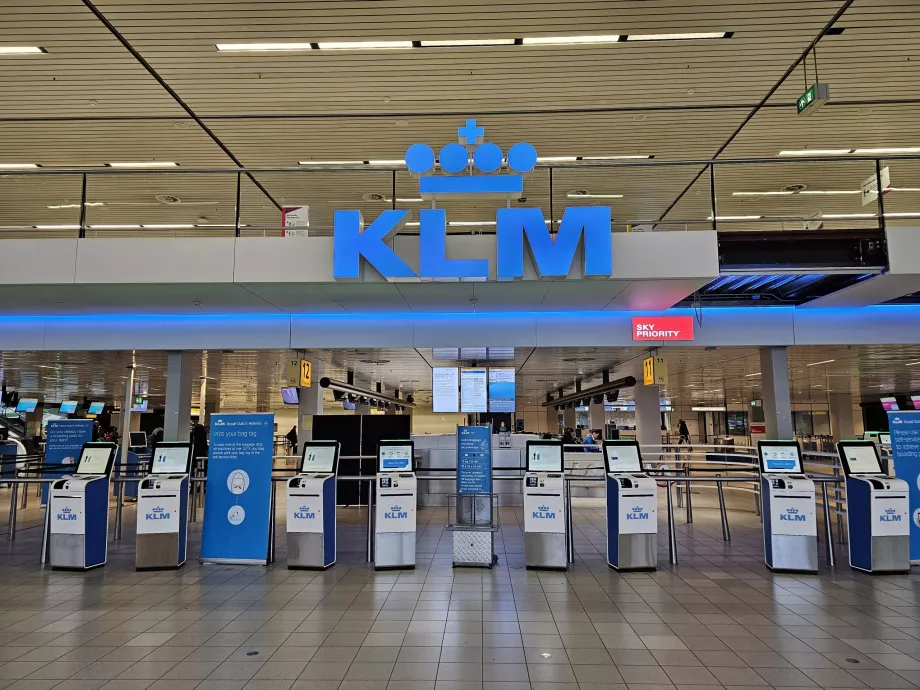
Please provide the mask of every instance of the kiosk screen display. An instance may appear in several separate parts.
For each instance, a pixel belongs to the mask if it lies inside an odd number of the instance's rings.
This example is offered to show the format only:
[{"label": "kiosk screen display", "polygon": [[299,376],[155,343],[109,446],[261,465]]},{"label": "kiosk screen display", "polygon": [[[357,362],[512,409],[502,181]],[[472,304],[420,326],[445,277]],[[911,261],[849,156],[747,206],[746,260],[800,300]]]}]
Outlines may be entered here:
[{"label": "kiosk screen display", "polygon": [[911,401],[914,408],[920,410],[920,396],[914,395],[911,396]]},{"label": "kiosk screen display", "polygon": [[892,397],[881,397],[880,400],[884,410],[887,411],[899,411],[899,406],[896,398]]},{"label": "kiosk screen display", "polygon": [[789,442],[765,443],[758,443],[758,449],[762,472],[771,473],[802,473],[800,450],[798,443],[791,441]]},{"label": "kiosk screen display", "polygon": [[866,442],[864,443],[843,443],[839,444],[841,458],[848,469],[848,474],[882,474],[882,468],[873,442]]},{"label": "kiosk screen display", "polygon": [[142,431],[136,431],[138,432],[131,431],[129,438],[130,446],[133,447],[144,448],[147,444],[147,440],[146,433]]},{"label": "kiosk screen display", "polygon": [[338,444],[333,443],[331,444],[306,444],[304,447],[300,471],[302,473],[334,473],[339,449]]},{"label": "kiosk screen display", "polygon": [[378,450],[378,472],[397,472],[402,471],[409,472],[413,471],[413,445],[408,443],[381,443]]},{"label": "kiosk screen display", "polygon": [[890,433],[879,433],[879,444],[891,446],[891,440]]},{"label": "kiosk screen display", "polygon": [[37,399],[27,399],[23,398],[18,401],[15,411],[19,413],[30,413],[35,411],[37,407],[38,401]]},{"label": "kiosk screen display", "polygon": [[76,412],[77,405],[77,401],[65,401],[62,402],[59,410],[59,414],[72,414]]},{"label": "kiosk screen display", "polygon": [[106,443],[97,445],[91,444],[86,444],[83,448],[76,469],[75,474],[80,475],[106,475],[110,470],[112,461],[114,457],[115,445]]},{"label": "kiosk screen display", "polygon": [[616,473],[641,472],[641,460],[638,445],[633,443],[615,444],[607,442],[604,445],[607,473]]},{"label": "kiosk screen display", "polygon": [[188,474],[190,470],[192,447],[190,443],[180,442],[164,442],[156,444],[152,457],[151,473],[158,474]]},{"label": "kiosk screen display", "polygon": [[563,451],[562,444],[551,444],[527,443],[527,472],[561,472],[563,468]]},{"label": "kiosk screen display", "polygon": [[104,407],[104,402],[92,402],[89,406],[87,412],[89,414],[98,415],[103,413]]}]

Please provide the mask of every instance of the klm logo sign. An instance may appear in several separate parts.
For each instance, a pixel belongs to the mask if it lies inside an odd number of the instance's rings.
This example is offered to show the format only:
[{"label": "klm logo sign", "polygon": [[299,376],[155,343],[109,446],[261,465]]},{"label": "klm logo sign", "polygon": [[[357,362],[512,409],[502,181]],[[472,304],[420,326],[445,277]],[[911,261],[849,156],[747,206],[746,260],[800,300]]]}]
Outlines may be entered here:
[{"label": "klm logo sign", "polygon": [[301,506],[298,511],[295,511],[293,515],[295,519],[307,519],[311,520],[316,518],[316,512],[311,512],[308,506]]},{"label": "klm logo sign", "polygon": [[790,521],[803,522],[807,520],[807,514],[801,514],[796,508],[792,507],[787,509],[785,513],[781,513],[779,517],[780,521]]},{"label": "klm logo sign", "polygon": [[75,521],[78,519],[78,515],[72,511],[72,509],[68,507],[64,507],[61,512],[56,515],[56,519],[60,521]]},{"label": "klm logo sign", "polygon": [[532,517],[536,519],[556,519],[556,513],[550,511],[548,506],[540,505],[537,510],[532,512]]},{"label": "klm logo sign", "polygon": [[[566,208],[554,237],[540,208],[498,208],[495,215],[497,264],[496,271],[499,280],[523,278],[525,240],[540,277],[564,278],[569,274],[579,243],[583,242],[584,276],[609,277],[612,272],[611,215],[609,206]],[[382,213],[366,227],[360,210],[341,210],[334,213],[334,279],[358,279],[361,275],[361,263],[364,259],[386,278],[456,278],[483,279],[489,276],[488,259],[450,259],[446,258],[447,214],[441,209],[419,210],[419,269],[417,274],[386,242],[409,221],[409,211],[394,209]],[[407,150],[404,158],[409,171],[419,175],[420,196],[426,200],[450,200],[477,195],[503,200],[520,198],[523,193],[523,174],[533,171],[537,161],[537,151],[525,141],[514,144],[505,155],[495,143],[483,142],[484,128],[477,126],[474,119],[458,130],[459,143],[450,143],[441,148],[436,160],[442,174],[429,174],[437,166],[434,150],[426,144],[413,144]]]},{"label": "klm logo sign", "polygon": [[169,520],[171,515],[169,512],[165,512],[163,508],[159,506],[153,508],[151,512],[145,514],[145,520]]},{"label": "klm logo sign", "polygon": [[395,505],[391,506],[390,510],[384,513],[384,519],[408,519],[408,512],[403,510],[401,506]]},{"label": "klm logo sign", "polygon": [[649,512],[642,512],[642,506],[635,506],[631,512],[626,512],[626,520],[649,520]]},{"label": "klm logo sign", "polygon": [[895,509],[886,509],[885,513],[880,516],[880,521],[885,522],[900,522],[902,518]]}]

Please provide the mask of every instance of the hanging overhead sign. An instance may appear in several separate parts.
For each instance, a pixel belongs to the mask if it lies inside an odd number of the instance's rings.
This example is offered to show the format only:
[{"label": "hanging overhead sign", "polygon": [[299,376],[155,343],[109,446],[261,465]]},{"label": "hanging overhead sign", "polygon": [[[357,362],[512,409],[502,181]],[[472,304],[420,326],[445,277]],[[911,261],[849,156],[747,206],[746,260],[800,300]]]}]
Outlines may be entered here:
[{"label": "hanging overhead sign", "polygon": [[886,195],[891,189],[890,168],[887,166],[880,169],[878,176],[874,174],[862,182],[861,187],[861,195],[862,205],[865,206],[878,200],[880,188],[882,195]]},{"label": "hanging overhead sign", "polygon": [[286,207],[282,208],[282,226],[284,227],[283,236],[288,237],[301,236],[305,237],[308,236],[309,218],[309,206],[298,206],[294,207]]},{"label": "hanging overhead sign", "polygon": [[693,316],[656,316],[654,317],[633,317],[632,321],[633,341],[692,341],[694,337],[694,331]]},{"label": "hanging overhead sign", "polygon": [[643,381],[644,385],[667,385],[668,379],[668,373],[666,359],[662,356],[651,356],[643,359]]},{"label": "hanging overhead sign", "polygon": [[819,110],[829,99],[829,85],[822,83],[815,83],[800,96],[797,100],[797,115],[810,115]]}]

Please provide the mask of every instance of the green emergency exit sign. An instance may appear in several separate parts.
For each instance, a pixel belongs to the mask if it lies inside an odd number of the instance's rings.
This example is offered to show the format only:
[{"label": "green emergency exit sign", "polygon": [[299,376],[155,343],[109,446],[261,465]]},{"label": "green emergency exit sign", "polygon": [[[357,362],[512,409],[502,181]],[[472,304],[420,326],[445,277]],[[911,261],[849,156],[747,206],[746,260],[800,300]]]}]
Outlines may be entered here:
[{"label": "green emergency exit sign", "polygon": [[827,84],[819,83],[815,83],[798,98],[797,103],[797,114],[802,115],[809,115],[817,111],[828,101],[829,95],[829,88]]}]

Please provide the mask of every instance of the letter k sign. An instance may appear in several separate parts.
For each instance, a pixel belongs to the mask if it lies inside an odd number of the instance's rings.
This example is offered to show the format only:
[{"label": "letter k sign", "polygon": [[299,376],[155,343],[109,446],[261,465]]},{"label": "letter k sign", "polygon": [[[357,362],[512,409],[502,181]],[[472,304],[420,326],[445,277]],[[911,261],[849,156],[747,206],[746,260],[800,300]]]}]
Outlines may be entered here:
[{"label": "letter k sign", "polygon": [[388,278],[417,277],[417,274],[384,243],[385,239],[405,223],[409,212],[405,210],[385,210],[366,230],[360,210],[343,210],[334,212],[334,258],[333,275],[335,279],[361,278],[361,259],[362,255],[375,269]]}]

